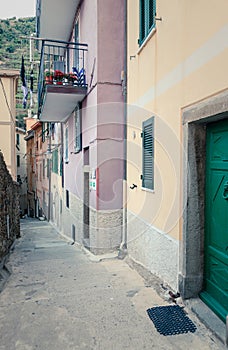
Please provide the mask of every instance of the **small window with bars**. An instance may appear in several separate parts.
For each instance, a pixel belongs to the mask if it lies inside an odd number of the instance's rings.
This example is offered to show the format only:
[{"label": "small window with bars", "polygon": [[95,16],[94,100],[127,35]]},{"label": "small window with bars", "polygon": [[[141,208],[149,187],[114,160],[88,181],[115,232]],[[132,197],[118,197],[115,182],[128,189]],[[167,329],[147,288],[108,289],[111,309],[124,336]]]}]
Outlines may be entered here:
[{"label": "small window with bars", "polygon": [[148,35],[155,26],[156,5],[156,0],[140,0],[140,4],[139,12],[140,10],[139,27],[140,25],[139,32],[139,45],[141,45],[144,41]]},{"label": "small window with bars", "polygon": [[154,117],[152,117],[142,123],[142,153],[143,151],[142,158],[142,187],[147,189],[154,190]]}]

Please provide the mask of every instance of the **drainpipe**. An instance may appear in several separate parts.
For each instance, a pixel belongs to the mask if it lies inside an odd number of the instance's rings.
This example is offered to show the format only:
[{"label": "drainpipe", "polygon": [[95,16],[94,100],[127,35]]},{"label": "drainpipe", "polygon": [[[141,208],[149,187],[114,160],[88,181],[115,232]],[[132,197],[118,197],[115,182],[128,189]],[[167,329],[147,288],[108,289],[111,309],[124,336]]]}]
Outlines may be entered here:
[{"label": "drainpipe", "polygon": [[51,144],[51,135],[50,124],[49,126],[48,144],[47,149],[47,156],[49,160],[49,174],[48,191],[48,221],[50,221],[51,213],[51,183],[52,165],[52,161]]},{"label": "drainpipe", "polygon": [[124,77],[123,86],[124,108],[124,165],[123,188],[123,222],[122,241],[120,247],[120,249],[119,258],[123,258],[126,256],[127,252],[127,0],[124,0]]}]

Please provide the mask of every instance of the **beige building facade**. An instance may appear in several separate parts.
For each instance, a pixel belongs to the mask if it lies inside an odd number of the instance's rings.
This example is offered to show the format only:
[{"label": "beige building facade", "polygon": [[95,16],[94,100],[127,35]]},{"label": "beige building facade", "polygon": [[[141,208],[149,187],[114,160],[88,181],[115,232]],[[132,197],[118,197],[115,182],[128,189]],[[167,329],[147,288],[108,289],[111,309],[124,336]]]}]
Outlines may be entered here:
[{"label": "beige building facade", "polygon": [[20,71],[4,69],[0,71],[0,131],[1,135],[0,140],[0,148],[2,152],[9,171],[14,180],[16,180],[17,173],[16,164],[16,151],[15,128],[16,104],[16,96],[18,80],[20,75]]},{"label": "beige building facade", "polygon": [[19,189],[20,205],[21,215],[23,215],[27,213],[27,157],[26,142],[24,139],[26,132],[23,128],[16,127],[16,155],[17,177],[17,181],[19,185]]},{"label": "beige building facade", "polygon": [[[228,4],[226,0],[220,0],[215,9],[214,2],[203,0],[196,2],[155,0],[128,0],[128,31],[127,64],[128,68],[127,155],[127,194],[126,198],[128,222],[127,227],[127,243],[129,255],[136,261],[158,276],[175,290],[179,290],[185,299],[200,295],[223,321],[228,309],[228,298],[226,286],[220,288],[222,292],[213,289],[218,284],[227,279],[227,253],[228,241],[227,222],[219,221],[214,202],[219,193],[218,207],[227,216],[226,186],[227,182],[226,153],[220,150],[227,148],[228,136],[227,126],[228,110],[228,72],[227,68],[228,52]],[[221,234],[222,239],[213,240],[214,217],[217,221],[217,227],[223,227]],[[216,174],[212,173],[210,162],[217,157],[221,157],[221,165]],[[213,258],[219,267],[216,271],[213,267]],[[218,183],[211,194],[211,183]],[[218,303],[223,298],[223,304]],[[218,270],[223,271],[219,276]]]}]

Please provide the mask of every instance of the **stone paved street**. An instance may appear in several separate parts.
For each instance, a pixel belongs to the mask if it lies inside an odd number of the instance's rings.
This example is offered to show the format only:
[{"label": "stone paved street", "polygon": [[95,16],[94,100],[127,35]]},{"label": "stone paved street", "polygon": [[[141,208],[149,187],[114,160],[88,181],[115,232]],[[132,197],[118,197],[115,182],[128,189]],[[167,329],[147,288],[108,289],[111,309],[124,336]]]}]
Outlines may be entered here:
[{"label": "stone paved street", "polygon": [[195,315],[187,310],[189,316],[197,327],[197,332],[171,336],[164,336],[159,334],[147,315],[146,310],[154,306],[169,304],[150,287],[146,287],[144,279],[123,260],[115,259],[105,259],[99,262],[92,261],[89,254],[76,245],[72,245],[57,233],[49,223],[39,221],[35,219],[25,219],[21,221],[22,238],[18,239],[7,264],[12,273],[0,295],[0,350],[51,350],[94,349],[105,350],[178,349],[213,350],[224,349],[223,344],[202,325]]}]

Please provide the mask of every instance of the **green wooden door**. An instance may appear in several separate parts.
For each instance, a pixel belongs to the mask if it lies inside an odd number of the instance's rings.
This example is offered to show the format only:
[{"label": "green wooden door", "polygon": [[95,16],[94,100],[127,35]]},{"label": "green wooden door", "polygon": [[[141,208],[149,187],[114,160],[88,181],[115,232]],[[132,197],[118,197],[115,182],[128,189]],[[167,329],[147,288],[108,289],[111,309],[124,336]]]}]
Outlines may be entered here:
[{"label": "green wooden door", "polygon": [[206,205],[205,228],[205,266],[204,291],[200,296],[216,314],[225,322],[225,318],[228,313],[228,118],[224,121],[213,123],[207,127],[206,164]]}]

